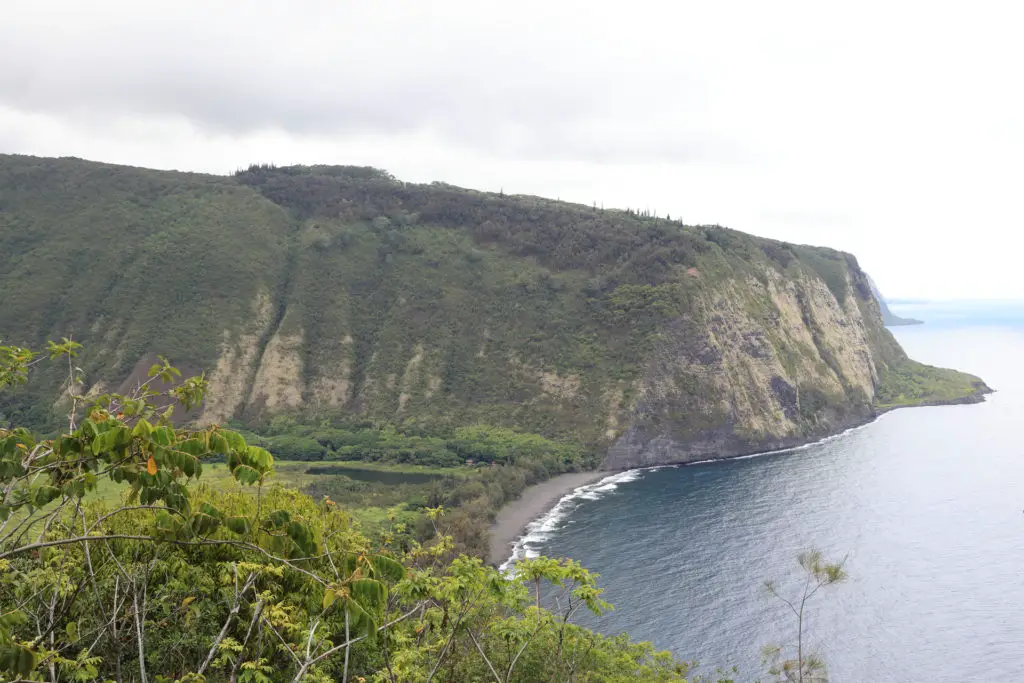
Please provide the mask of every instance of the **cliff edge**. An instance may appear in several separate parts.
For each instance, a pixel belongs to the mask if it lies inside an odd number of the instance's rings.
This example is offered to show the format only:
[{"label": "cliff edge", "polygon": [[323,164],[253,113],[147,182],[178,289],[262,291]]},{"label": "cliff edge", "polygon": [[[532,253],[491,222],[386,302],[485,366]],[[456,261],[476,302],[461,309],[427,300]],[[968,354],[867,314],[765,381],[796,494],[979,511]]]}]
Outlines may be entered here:
[{"label": "cliff edge", "polygon": [[[209,399],[195,420],[261,422],[286,412],[310,418],[357,417],[385,423],[448,425],[491,423],[582,442],[604,456],[605,469],[730,456],[800,444],[862,422],[894,406],[976,400],[988,388],[976,377],[911,362],[885,327],[870,282],[852,254],[774,241],[711,225],[690,226],[666,216],[470,190],[441,183],[408,184],[379,169],[343,166],[251,167],[230,177],[147,170],[85,161],[0,155],[0,338],[38,348],[48,339],[71,336],[86,346],[78,361],[93,391],[122,386],[156,353],[209,378]],[[54,418],[51,388],[0,396],[0,415],[38,425]]]}]

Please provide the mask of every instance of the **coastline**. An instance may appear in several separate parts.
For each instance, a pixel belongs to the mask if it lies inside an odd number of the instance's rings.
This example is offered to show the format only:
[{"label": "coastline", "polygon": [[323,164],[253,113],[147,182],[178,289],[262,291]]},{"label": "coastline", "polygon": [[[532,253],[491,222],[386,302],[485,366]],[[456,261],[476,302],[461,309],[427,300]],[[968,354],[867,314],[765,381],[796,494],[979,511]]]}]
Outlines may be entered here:
[{"label": "coastline", "polygon": [[988,395],[997,392],[980,380],[971,393],[951,399],[938,399],[873,407],[872,411],[832,425],[827,429],[806,435],[787,437],[771,441],[729,443],[725,440],[710,452],[706,447],[700,452],[679,453],[682,444],[671,444],[675,447],[669,458],[664,458],[662,454],[648,452],[645,445],[639,452],[631,452],[628,447],[622,452],[615,454],[617,443],[608,451],[601,465],[602,469],[610,473],[622,472],[674,465],[686,465],[780,453],[811,446],[841,435],[851,430],[871,424],[884,415],[897,410],[908,408],[953,406],[984,403]]},{"label": "coastline", "polygon": [[525,489],[519,498],[504,505],[490,528],[488,563],[500,567],[510,562],[517,546],[528,533],[530,525],[552,512],[559,502],[581,487],[593,484],[609,477],[634,471],[703,464],[723,460],[744,459],[801,450],[835,439],[868,426],[887,414],[902,408],[975,404],[984,402],[986,395],[996,392],[985,384],[966,397],[907,405],[896,405],[877,408],[872,415],[825,436],[771,449],[726,455],[699,460],[647,464],[624,468],[562,474]]},{"label": "coastline", "polygon": [[490,528],[490,537],[488,562],[495,566],[501,565],[512,555],[515,544],[525,533],[530,524],[547,513],[565,496],[570,494],[579,487],[594,483],[614,473],[603,470],[562,474],[526,488],[520,496],[502,507]]}]

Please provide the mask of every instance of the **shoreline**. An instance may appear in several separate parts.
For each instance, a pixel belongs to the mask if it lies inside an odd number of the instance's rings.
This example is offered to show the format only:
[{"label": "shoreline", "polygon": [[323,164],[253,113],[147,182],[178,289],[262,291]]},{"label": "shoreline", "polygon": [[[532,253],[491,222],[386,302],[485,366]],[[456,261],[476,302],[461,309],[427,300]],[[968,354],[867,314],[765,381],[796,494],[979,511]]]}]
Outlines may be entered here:
[{"label": "shoreline", "polygon": [[746,444],[737,449],[729,449],[727,445],[718,454],[690,459],[689,457],[668,461],[637,461],[620,464],[609,463],[607,454],[602,464],[603,469],[610,474],[668,466],[681,466],[752,457],[781,453],[803,448],[824,442],[873,423],[886,414],[906,408],[937,407],[980,404],[985,402],[987,396],[998,392],[982,383],[969,394],[951,399],[938,399],[912,403],[875,406],[873,412],[844,423],[833,426],[832,430],[807,436],[786,438],[774,443]]},{"label": "shoreline", "polygon": [[579,487],[594,483],[608,476],[615,474],[613,471],[591,471],[561,474],[542,482],[527,487],[518,498],[505,504],[500,510],[490,528],[488,563],[495,566],[501,565],[512,555],[515,544],[526,532],[529,525],[546,514],[564,497]]},{"label": "shoreline", "polygon": [[562,474],[526,488],[520,496],[502,507],[490,528],[489,541],[488,563],[497,567],[509,561],[517,544],[527,534],[529,525],[545,516],[564,498],[580,487],[595,483],[611,476],[635,470],[645,470],[703,464],[726,460],[742,459],[779,454],[803,449],[835,439],[868,426],[887,414],[902,408],[947,406],[983,403],[989,394],[996,392],[986,385],[966,396],[955,399],[907,405],[897,405],[882,407],[866,419],[831,434],[809,441],[779,448],[698,460],[634,466],[624,468]]}]

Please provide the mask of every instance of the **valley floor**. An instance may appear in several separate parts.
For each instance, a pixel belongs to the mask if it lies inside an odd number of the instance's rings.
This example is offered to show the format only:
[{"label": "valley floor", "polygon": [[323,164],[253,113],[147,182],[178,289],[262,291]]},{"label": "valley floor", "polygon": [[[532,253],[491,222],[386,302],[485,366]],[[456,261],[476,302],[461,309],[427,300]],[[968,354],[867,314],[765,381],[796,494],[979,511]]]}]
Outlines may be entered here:
[{"label": "valley floor", "polygon": [[504,506],[500,511],[490,530],[490,548],[487,562],[498,566],[510,557],[515,541],[523,534],[528,524],[546,513],[564,496],[581,486],[598,481],[612,472],[592,471],[562,474],[525,489],[520,497]]}]

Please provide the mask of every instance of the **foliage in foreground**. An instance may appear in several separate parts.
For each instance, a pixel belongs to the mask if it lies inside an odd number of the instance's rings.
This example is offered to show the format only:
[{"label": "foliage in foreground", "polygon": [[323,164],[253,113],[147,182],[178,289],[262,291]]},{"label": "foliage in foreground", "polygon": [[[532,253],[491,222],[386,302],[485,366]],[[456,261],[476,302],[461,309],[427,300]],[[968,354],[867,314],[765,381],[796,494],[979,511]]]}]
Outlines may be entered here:
[{"label": "foliage in foreground", "polygon": [[[261,484],[272,470],[272,456],[234,432],[215,426],[199,430],[175,429],[169,421],[175,404],[188,408],[204,397],[203,378],[188,379],[161,395],[147,381],[130,395],[109,394],[91,398],[82,416],[73,360],[78,344],[66,341],[50,346],[50,359],[68,362],[69,425],[57,439],[40,439],[24,428],[0,429],[0,673],[6,680],[275,681],[471,681],[681,681],[688,667],[646,644],[596,634],[571,623],[578,609],[606,610],[594,576],[572,561],[536,560],[520,564],[514,576],[504,576],[475,559],[455,555],[441,508],[430,512],[437,531],[432,543],[402,549],[369,543],[334,504],[280,488],[264,492]],[[236,481],[256,488],[256,495],[228,494],[198,486],[204,461],[225,458]],[[36,357],[24,349],[0,348],[0,386],[23,381]],[[101,477],[124,485],[125,497],[122,505],[110,508],[91,500]],[[150,381],[175,380],[177,371],[165,362],[150,369]],[[547,609],[540,607],[540,583],[553,586]]]},{"label": "foliage in foreground", "polygon": [[836,563],[827,561],[819,550],[809,550],[798,555],[797,561],[801,569],[804,581],[801,590],[788,597],[781,592],[777,583],[770,580],[765,583],[767,591],[786,606],[796,620],[796,637],[795,652],[790,652],[781,645],[771,645],[764,647],[762,652],[768,673],[778,681],[786,683],[828,683],[826,664],[821,656],[805,645],[807,610],[808,603],[822,588],[846,581],[847,575],[843,567],[844,561]]}]

